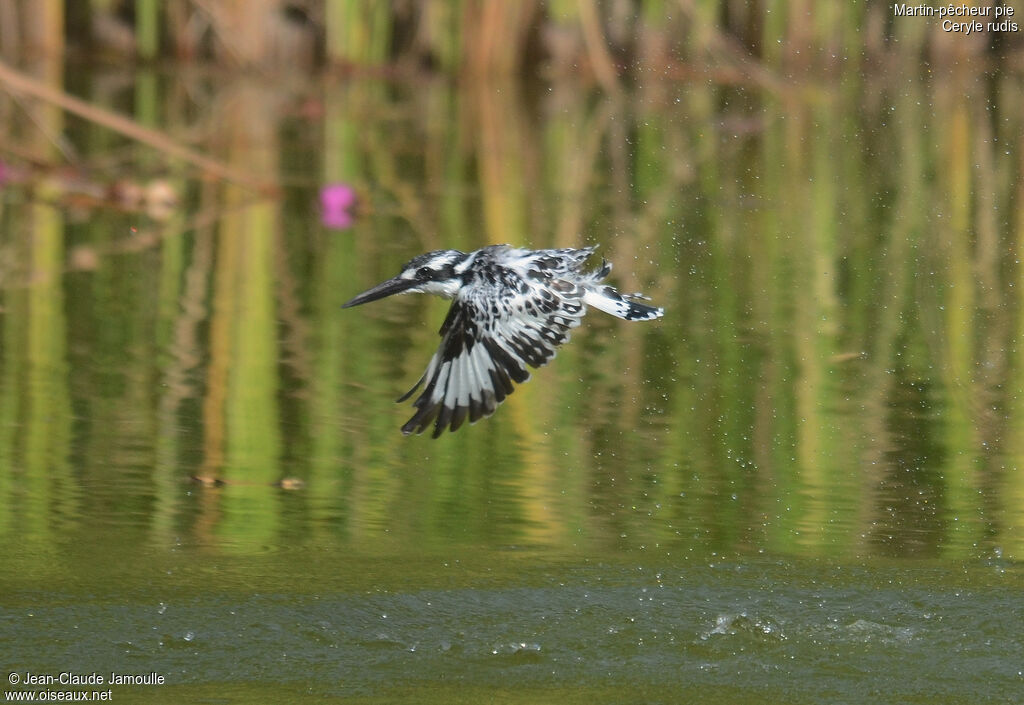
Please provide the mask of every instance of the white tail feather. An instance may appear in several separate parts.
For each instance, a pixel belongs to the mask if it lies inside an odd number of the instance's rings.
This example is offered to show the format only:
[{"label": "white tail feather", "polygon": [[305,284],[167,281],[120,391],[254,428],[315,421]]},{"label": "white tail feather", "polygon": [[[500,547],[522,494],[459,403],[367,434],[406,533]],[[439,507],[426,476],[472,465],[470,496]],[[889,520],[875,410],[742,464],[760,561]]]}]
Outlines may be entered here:
[{"label": "white tail feather", "polygon": [[583,296],[584,303],[608,314],[627,320],[649,320],[661,317],[664,312],[663,308],[650,306],[629,301],[624,298],[611,287],[604,286],[594,289],[587,289]]}]

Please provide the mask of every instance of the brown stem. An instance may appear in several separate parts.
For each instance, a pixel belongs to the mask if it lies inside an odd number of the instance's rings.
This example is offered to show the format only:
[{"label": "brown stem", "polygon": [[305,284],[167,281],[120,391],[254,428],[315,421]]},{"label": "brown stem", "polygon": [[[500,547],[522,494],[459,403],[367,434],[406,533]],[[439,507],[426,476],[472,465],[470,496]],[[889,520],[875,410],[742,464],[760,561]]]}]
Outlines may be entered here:
[{"label": "brown stem", "polygon": [[143,126],[128,118],[95,106],[75,97],[46,85],[14,69],[0,60],[0,85],[13,93],[28,95],[55,105],[69,112],[150,146],[170,156],[187,162],[210,174],[260,193],[269,194],[278,191],[275,184],[262,181],[176,142],[163,133]]}]

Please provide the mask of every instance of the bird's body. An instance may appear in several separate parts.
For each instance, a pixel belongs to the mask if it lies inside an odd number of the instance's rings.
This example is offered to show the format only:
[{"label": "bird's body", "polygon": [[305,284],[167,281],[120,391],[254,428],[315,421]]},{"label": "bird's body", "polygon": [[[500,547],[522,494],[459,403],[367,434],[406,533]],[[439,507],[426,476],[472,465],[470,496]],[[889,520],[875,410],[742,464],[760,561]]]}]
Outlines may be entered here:
[{"label": "bird's body", "polygon": [[495,244],[469,253],[446,249],[421,255],[408,262],[399,275],[355,297],[343,306],[354,306],[397,293],[432,293],[454,300],[440,331],[442,342],[418,383],[398,401],[404,401],[423,385],[424,389],[413,403],[418,412],[402,427],[403,434],[420,433],[433,423],[435,439],[448,427],[454,432],[468,419],[471,423],[491,414],[517,384],[529,379],[527,366],[538,368],[555,356],[555,348],[569,339],[569,330],[577,326],[589,305],[625,320],[649,320],[663,316],[663,309],[635,302],[639,294],[624,296],[601,282],[612,269],[607,261],[597,270],[586,272],[582,266],[596,248],[528,250]]}]

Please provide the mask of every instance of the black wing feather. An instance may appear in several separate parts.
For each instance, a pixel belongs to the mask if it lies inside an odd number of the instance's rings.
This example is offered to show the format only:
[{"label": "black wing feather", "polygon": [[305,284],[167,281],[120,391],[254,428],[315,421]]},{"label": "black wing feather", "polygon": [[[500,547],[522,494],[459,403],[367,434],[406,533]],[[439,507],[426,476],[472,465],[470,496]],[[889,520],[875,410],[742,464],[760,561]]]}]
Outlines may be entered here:
[{"label": "black wing feather", "polygon": [[537,368],[549,362],[555,354],[555,347],[567,341],[570,329],[578,324],[585,308],[578,302],[578,292],[557,292],[545,289],[550,296],[543,297],[550,312],[543,312],[530,305],[522,306],[511,303],[487,309],[476,303],[472,289],[455,299],[441,328],[442,342],[423,376],[399,401],[404,401],[422,386],[423,390],[413,403],[417,411],[401,429],[404,434],[421,433],[433,424],[433,437],[437,439],[447,428],[454,432],[468,419],[470,423],[492,414],[514,389],[514,384],[527,381],[530,375],[526,366]]}]

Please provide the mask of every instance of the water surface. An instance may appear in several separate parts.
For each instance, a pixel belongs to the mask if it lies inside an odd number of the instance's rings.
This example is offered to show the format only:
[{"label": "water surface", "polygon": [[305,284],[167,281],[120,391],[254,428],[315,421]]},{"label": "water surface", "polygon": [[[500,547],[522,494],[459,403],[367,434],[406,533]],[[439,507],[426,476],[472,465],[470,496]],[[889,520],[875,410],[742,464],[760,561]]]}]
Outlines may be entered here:
[{"label": "water surface", "polygon": [[[1019,201],[1021,94],[1000,78],[906,75],[896,88],[884,78],[796,86],[788,95],[752,87],[653,82],[615,100],[572,86],[427,82],[218,80],[186,73],[133,75],[113,92],[94,75],[90,98],[177,132],[205,129],[220,160],[281,185],[276,198],[189,173],[142,150],[137,174],[110,166],[135,147],[55,113],[47,116],[81,145],[91,167],[83,173],[36,171],[4,185],[0,205],[0,663],[7,672],[159,673],[163,686],[113,686],[114,701],[577,702],[1015,702],[1024,692],[1024,646],[1019,627],[1024,597],[1024,425]],[[557,357],[488,419],[435,441],[397,432],[413,410],[392,402],[417,380],[437,344],[446,302],[409,296],[342,311],[339,305],[430,248],[471,249],[502,241],[532,248],[599,244],[621,289],[649,293],[667,312],[661,322],[629,324],[592,311]],[[75,196],[81,182],[169,187],[178,198],[170,210]],[[352,226],[339,230],[321,222],[319,189],[338,182],[360,194]],[[23,124],[24,137],[43,152],[53,146]]]}]

